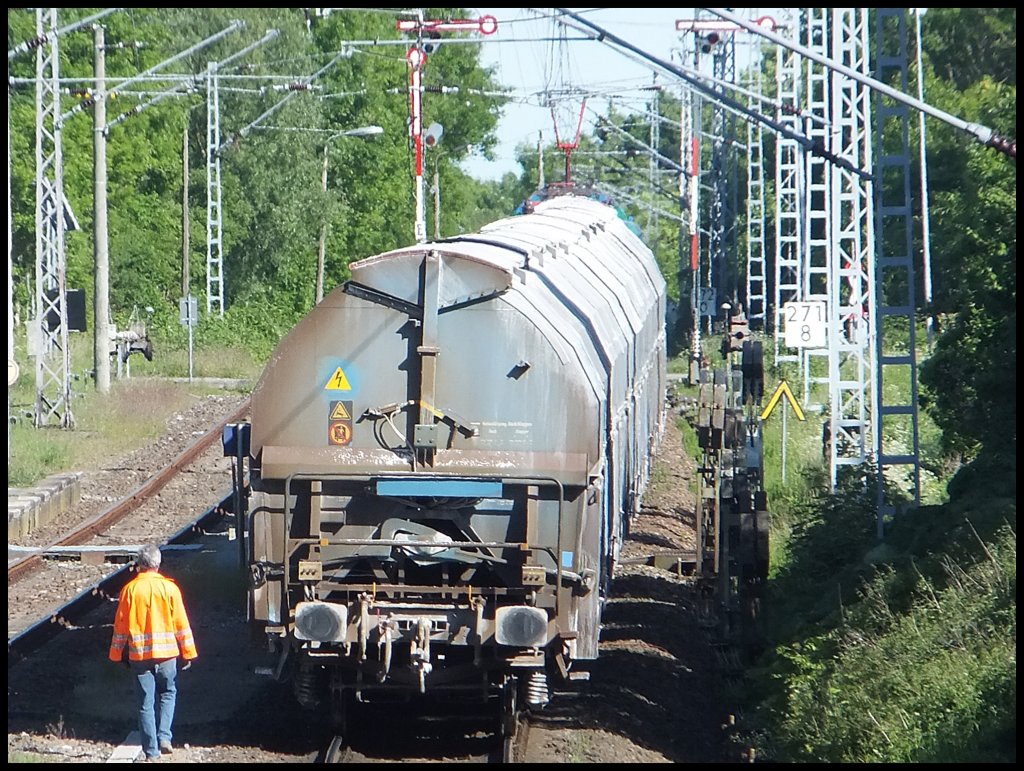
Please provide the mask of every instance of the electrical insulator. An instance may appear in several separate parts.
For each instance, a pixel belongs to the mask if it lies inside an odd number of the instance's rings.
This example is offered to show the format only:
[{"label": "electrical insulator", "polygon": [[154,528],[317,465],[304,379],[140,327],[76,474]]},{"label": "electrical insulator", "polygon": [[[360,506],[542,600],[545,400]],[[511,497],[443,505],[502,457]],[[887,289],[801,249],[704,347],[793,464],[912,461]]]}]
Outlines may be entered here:
[{"label": "electrical insulator", "polygon": [[997,150],[1014,158],[1016,157],[1016,144],[1015,140],[1007,138],[994,134],[987,144]]},{"label": "electrical insulator", "polygon": [[66,88],[65,93],[76,98],[85,99],[91,98],[92,94],[91,90],[87,88]]}]

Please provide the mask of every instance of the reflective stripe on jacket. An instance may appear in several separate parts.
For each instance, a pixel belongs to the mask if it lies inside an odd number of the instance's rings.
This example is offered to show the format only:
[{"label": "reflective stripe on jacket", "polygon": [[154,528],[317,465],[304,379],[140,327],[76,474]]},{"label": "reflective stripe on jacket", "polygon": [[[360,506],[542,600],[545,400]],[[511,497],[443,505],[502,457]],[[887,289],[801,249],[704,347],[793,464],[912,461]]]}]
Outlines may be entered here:
[{"label": "reflective stripe on jacket", "polygon": [[138,575],[122,589],[114,624],[114,632],[109,651],[109,659],[121,662],[126,644],[130,660],[166,659],[181,656],[186,659],[194,659],[198,655],[180,590],[172,580],[154,571],[145,571]]}]

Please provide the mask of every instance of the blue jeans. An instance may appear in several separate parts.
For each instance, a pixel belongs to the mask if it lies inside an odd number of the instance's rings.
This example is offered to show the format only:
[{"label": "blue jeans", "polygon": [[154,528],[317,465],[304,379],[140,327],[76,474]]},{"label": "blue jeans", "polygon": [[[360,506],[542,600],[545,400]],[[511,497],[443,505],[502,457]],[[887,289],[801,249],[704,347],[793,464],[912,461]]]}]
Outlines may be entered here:
[{"label": "blue jeans", "polygon": [[130,666],[136,681],[136,692],[139,702],[139,727],[143,749],[147,758],[160,757],[159,742],[164,741],[170,742],[172,737],[171,727],[173,721],[176,698],[176,688],[177,658],[163,660],[130,661]]}]

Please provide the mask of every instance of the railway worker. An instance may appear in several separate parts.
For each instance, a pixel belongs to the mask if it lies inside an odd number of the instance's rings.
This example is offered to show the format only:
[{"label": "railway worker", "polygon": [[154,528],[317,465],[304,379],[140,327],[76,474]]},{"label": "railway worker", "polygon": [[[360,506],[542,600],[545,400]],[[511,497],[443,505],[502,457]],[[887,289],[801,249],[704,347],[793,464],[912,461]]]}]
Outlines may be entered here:
[{"label": "railway worker", "polygon": [[140,549],[136,558],[137,576],[122,589],[115,618],[113,635],[109,651],[109,660],[126,663],[135,677],[139,708],[139,727],[146,761],[159,761],[162,754],[171,754],[172,725],[176,700],[177,657],[184,659],[184,671],[198,655],[180,590],[174,581],[160,574],[161,552],[156,545],[147,545]]}]

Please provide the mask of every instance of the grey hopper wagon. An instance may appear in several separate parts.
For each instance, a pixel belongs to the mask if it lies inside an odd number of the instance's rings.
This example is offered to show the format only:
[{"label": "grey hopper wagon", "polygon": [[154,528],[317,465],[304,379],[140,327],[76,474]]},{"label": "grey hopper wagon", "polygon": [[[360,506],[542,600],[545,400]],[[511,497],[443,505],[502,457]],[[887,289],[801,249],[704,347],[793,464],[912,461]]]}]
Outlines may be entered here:
[{"label": "grey hopper wagon", "polygon": [[601,606],[631,513],[638,510],[662,428],[665,385],[665,285],[654,257],[611,207],[583,197],[563,196],[539,204],[533,213],[500,220],[472,234],[395,250],[351,264],[351,280],[328,295],[279,344],[254,391],[248,455],[250,485],[243,543],[252,578],[248,613],[279,656],[277,672],[294,672],[297,696],[305,705],[340,708],[345,702],[439,694],[492,698],[515,687],[533,705],[547,700],[548,676],[572,678],[574,663],[597,657]]}]

